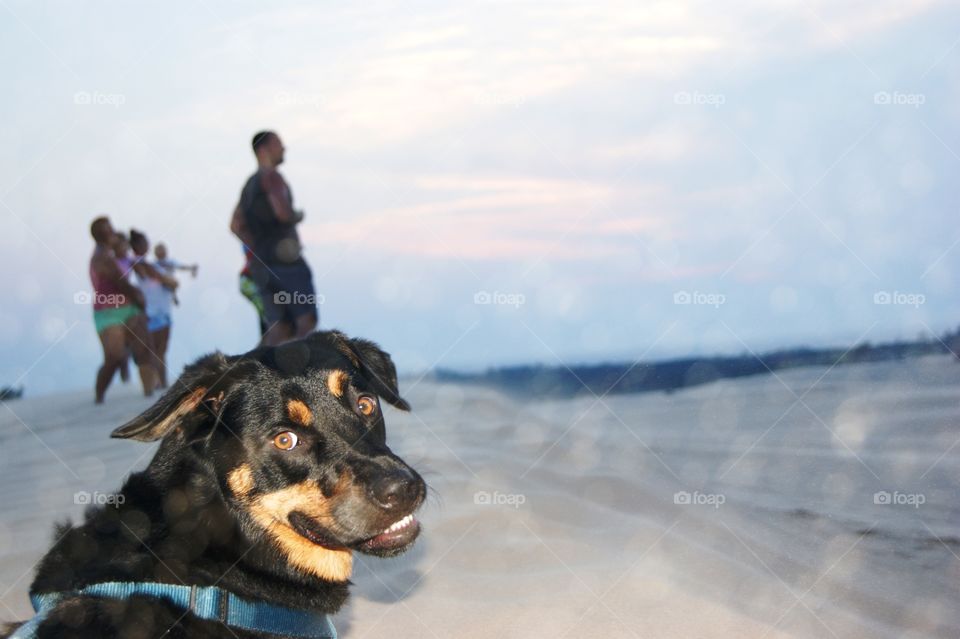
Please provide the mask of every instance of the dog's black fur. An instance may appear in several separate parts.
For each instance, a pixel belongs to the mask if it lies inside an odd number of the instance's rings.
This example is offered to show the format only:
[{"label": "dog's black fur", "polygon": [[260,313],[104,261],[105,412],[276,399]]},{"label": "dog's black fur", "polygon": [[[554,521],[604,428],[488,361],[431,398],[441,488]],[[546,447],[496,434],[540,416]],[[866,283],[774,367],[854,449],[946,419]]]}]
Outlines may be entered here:
[{"label": "dog's black fur", "polygon": [[[316,333],[301,340],[232,357],[214,353],[195,362],[157,403],[112,436],[163,442],[146,470],[131,475],[122,488],[123,504],[89,508],[82,526],[61,525],[52,548],[39,564],[31,593],[73,591],[90,584],[113,581],[147,581],[204,586],[215,585],[249,600],[326,613],[336,613],[348,596],[349,559],[353,550],[386,557],[407,550],[420,531],[416,519],[399,533],[380,532],[422,505],[427,487],[419,475],[388,449],[378,397],[405,411],[410,407],[398,394],[396,371],[390,356],[373,343],[333,331]],[[269,637],[204,620],[157,599],[138,596],[122,601],[75,595],[60,602],[38,629],[40,638]],[[291,432],[298,444],[287,451]]]}]

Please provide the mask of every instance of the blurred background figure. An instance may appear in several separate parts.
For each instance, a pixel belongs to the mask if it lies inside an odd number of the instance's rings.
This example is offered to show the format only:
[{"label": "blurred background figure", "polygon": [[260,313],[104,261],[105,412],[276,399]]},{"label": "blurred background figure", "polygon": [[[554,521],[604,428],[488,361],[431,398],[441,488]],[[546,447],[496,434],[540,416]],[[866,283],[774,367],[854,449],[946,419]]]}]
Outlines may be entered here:
[{"label": "blurred background figure", "polygon": [[128,278],[133,266],[134,260],[130,255],[130,246],[128,238],[123,232],[115,231],[113,235],[112,244],[113,252],[115,260],[120,269],[124,278]]},{"label": "blurred background figure", "polygon": [[[168,257],[167,247],[162,243],[158,243],[155,248],[156,267],[161,270],[167,275],[172,277],[176,270],[190,271],[193,278],[196,278],[198,270],[198,265],[194,264],[190,265],[182,264]],[[171,293],[172,304],[179,305],[179,299],[174,289]]]},{"label": "blurred background figure", "polygon": [[262,304],[267,325],[263,342],[272,345],[308,334],[317,326],[318,317],[311,270],[302,256],[302,248],[296,227],[304,220],[303,212],[294,209],[291,190],[277,168],[284,160],[285,149],[279,136],[271,131],[260,131],[253,136],[252,145],[258,164],[258,169],[246,182],[231,220],[230,229],[252,252],[254,259],[249,261],[250,274],[256,285]]},{"label": "blurred background figure", "polygon": [[95,403],[102,403],[114,374],[121,365],[130,348],[137,363],[144,395],[149,397],[155,388],[157,373],[151,364],[152,356],[148,349],[150,338],[147,329],[143,294],[129,281],[114,250],[124,251],[126,238],[114,232],[110,220],[106,217],[98,217],[91,223],[90,232],[96,244],[90,261],[89,272],[94,291],[93,302],[94,323],[103,349],[103,363],[97,372],[95,390]]},{"label": "blurred background figure", "polygon": [[167,269],[158,263],[149,263],[146,258],[149,251],[149,241],[144,233],[131,229],[130,234],[130,244],[136,258],[134,269],[137,274],[138,286],[143,293],[146,306],[147,328],[150,335],[150,347],[155,360],[154,365],[158,372],[158,388],[167,388],[167,375],[166,356],[172,325],[172,305],[178,283]]},{"label": "blurred background figure", "polygon": [[254,307],[258,315],[260,339],[262,343],[267,330],[267,324],[265,318],[264,306],[256,283],[253,279],[250,269],[250,263],[253,258],[252,251],[246,246],[244,246],[244,265],[239,275],[239,289],[241,293]]},{"label": "blurred background figure", "polygon": [[[131,271],[132,259],[129,255],[130,248],[126,236],[121,232],[115,232],[112,238],[111,243],[114,258],[124,278],[129,280],[129,275]],[[129,347],[125,347],[124,354],[119,369],[121,381],[125,384],[129,382],[130,376],[129,362],[131,354]]]},{"label": "blurred background figure", "polygon": [[155,245],[154,253],[156,259],[155,264],[162,268],[172,275],[175,270],[189,271],[192,277],[196,278],[198,271],[198,264],[183,264],[174,260],[168,256],[167,246],[164,243],[160,242]]}]

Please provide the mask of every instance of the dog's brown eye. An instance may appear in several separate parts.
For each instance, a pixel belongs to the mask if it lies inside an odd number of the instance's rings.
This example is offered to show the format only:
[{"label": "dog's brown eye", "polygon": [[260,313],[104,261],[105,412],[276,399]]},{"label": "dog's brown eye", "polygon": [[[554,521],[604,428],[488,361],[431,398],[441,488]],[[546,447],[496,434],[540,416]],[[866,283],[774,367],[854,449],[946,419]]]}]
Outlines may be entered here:
[{"label": "dog's brown eye", "polygon": [[357,402],[357,408],[362,415],[367,416],[371,416],[376,412],[377,406],[375,399],[369,396],[361,396]]},{"label": "dog's brown eye", "polygon": [[274,437],[273,442],[278,449],[286,451],[292,449],[298,445],[298,438],[295,433],[288,431],[279,434]]}]

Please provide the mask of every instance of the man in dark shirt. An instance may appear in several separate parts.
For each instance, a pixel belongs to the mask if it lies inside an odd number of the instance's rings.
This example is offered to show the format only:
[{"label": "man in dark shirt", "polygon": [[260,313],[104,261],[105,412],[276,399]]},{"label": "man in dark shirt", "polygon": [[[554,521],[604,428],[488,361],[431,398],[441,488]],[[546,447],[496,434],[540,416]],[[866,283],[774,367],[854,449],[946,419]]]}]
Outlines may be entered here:
[{"label": "man in dark shirt", "polygon": [[276,169],[284,160],[284,147],[278,135],[271,131],[262,131],[254,135],[252,144],[258,163],[258,170],[246,182],[231,221],[230,229],[251,251],[250,272],[262,299],[267,330],[263,337],[263,344],[275,345],[287,340],[303,337],[315,329],[318,319],[316,300],[311,271],[301,255],[301,247],[296,227],[303,220],[303,213],[293,208],[292,195],[288,184]]}]

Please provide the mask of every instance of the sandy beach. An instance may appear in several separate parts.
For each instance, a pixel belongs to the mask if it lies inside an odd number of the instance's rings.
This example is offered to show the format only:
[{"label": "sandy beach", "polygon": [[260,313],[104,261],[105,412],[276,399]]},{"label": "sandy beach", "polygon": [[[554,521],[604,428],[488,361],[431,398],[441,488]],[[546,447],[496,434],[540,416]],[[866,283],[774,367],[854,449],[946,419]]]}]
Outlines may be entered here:
[{"label": "sandy beach", "polygon": [[[342,637],[955,637],[960,635],[960,508],[957,504],[960,400],[960,365],[944,356],[902,362],[799,369],[771,375],[718,382],[680,392],[551,400],[513,398],[488,388],[403,379],[400,386],[414,407],[414,413],[387,412],[391,448],[422,472],[433,490],[421,514],[425,534],[409,554],[389,561],[362,556],[356,564],[354,596],[335,621]],[[84,501],[101,499],[119,487],[124,476],[148,463],[153,446],[108,439],[110,430],[149,405],[129,387],[115,389],[104,407],[95,407],[88,392],[24,399],[0,407],[0,573],[0,616],[10,621],[31,614],[26,594],[34,564],[52,541],[53,522],[81,516]]]}]

